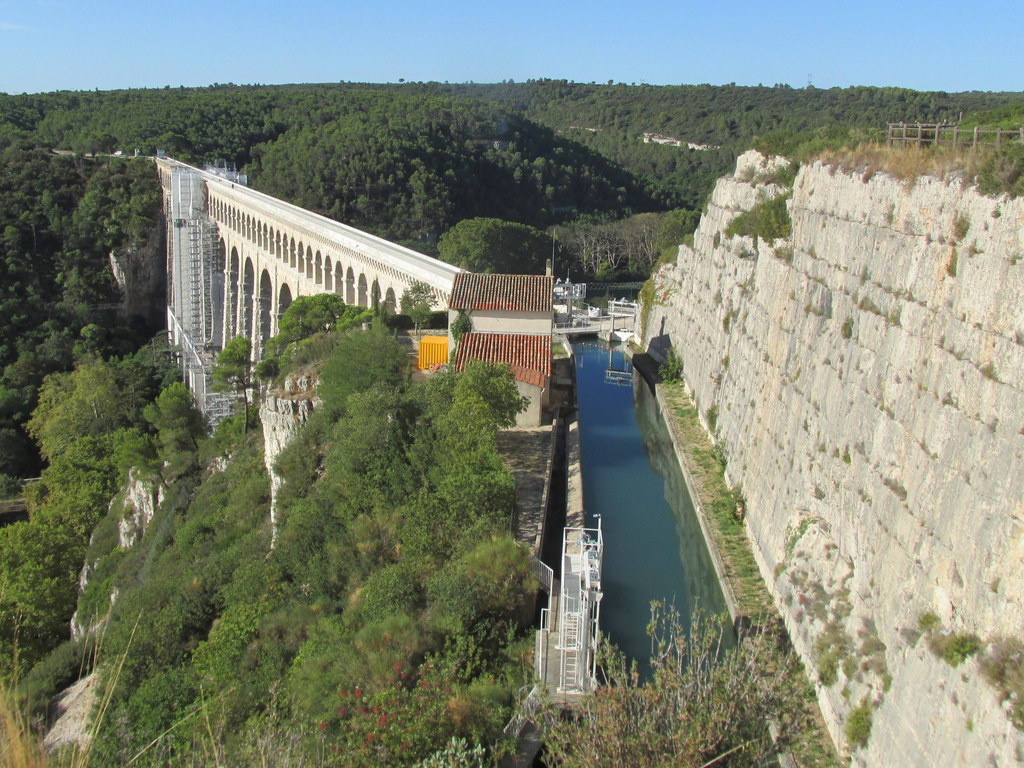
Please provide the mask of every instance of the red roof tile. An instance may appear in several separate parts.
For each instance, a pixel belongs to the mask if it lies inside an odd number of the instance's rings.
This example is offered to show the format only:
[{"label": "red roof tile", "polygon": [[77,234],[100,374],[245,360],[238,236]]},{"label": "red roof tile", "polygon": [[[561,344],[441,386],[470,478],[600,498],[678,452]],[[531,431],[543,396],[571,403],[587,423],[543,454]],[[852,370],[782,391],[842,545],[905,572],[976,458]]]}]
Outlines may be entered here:
[{"label": "red roof tile", "polygon": [[554,278],[550,276],[471,273],[465,272],[455,276],[449,307],[456,310],[497,310],[551,313],[553,308],[553,296]]},{"label": "red roof tile", "polygon": [[540,387],[546,386],[552,369],[551,337],[546,335],[514,334],[495,334],[466,332],[462,337],[458,346],[454,362],[455,370],[462,371],[471,360],[478,360],[489,363],[504,363],[508,364],[517,380]]}]

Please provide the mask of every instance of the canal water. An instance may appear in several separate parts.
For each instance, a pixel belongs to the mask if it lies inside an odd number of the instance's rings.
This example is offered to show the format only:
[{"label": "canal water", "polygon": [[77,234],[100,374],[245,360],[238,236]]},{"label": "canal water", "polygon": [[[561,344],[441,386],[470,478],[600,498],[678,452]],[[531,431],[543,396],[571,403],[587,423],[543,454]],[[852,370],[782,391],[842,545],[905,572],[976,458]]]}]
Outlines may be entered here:
[{"label": "canal water", "polygon": [[576,366],[584,499],[588,527],[593,525],[600,514],[605,546],[602,581],[601,630],[610,640],[644,668],[650,655],[650,643],[646,633],[652,600],[675,605],[687,624],[693,608],[716,614],[726,612],[724,599],[666,428],[659,415],[657,404],[643,380],[633,374],[620,349],[598,341],[573,344]]}]

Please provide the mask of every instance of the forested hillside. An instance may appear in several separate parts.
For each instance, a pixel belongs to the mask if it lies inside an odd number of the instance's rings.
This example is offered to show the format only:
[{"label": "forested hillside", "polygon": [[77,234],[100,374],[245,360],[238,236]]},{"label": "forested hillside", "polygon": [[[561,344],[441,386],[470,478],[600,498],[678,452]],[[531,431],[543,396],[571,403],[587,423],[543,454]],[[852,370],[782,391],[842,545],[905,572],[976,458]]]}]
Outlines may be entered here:
[{"label": "forested hillside", "polygon": [[132,354],[158,330],[135,318],[122,318],[116,312],[121,296],[110,269],[109,256],[114,251],[143,245],[157,233],[161,193],[150,163],[117,161],[104,162],[54,154],[37,148],[31,142],[0,132],[0,473],[21,477],[37,475],[40,467],[38,453],[22,429],[36,403],[39,388],[47,374],[69,370],[76,360],[91,358],[109,359]]},{"label": "forested hillside", "polygon": [[143,409],[176,374],[176,367],[162,345],[149,343],[159,329],[120,311],[122,297],[111,273],[110,256],[151,244],[159,258],[160,188],[147,161],[102,160],[52,154],[20,139],[0,133],[0,471],[0,484],[5,496],[20,496],[23,478],[42,476],[25,491],[30,520],[0,528],[0,677],[22,675],[64,637],[77,599],[77,582],[88,540],[129,468],[145,456],[147,436],[152,430]]},{"label": "forested hillside", "polygon": [[[493,217],[544,228],[582,218],[618,219],[634,213],[701,208],[714,180],[732,166],[736,156],[760,138],[831,145],[882,137],[887,121],[955,121],[963,114],[1021,103],[1020,93],[927,93],[895,88],[795,89],[791,87],[587,85],[557,79],[487,85],[416,83],[398,85],[338,84],[292,86],[217,86],[206,88],[0,96],[0,131],[14,131],[41,145],[94,152],[163,150],[188,162],[228,161],[247,171],[254,187],[434,254],[436,239],[464,218]],[[643,141],[644,133],[683,141],[683,147]]]},{"label": "forested hillside", "polygon": [[[502,104],[602,154],[642,179],[664,208],[700,208],[716,179],[731,169],[737,156],[761,137],[783,134],[790,143],[816,140],[824,144],[884,139],[887,122],[955,122],[963,115],[1023,101],[1021,93],[969,93],[921,92],[900,88],[857,87],[840,89],[794,88],[787,85],[764,87],[693,85],[667,86],[574,83],[563,80],[538,80],[521,83],[449,86],[452,91]],[[706,147],[695,149],[644,142],[643,134],[654,134]]]},{"label": "forested hillside", "polygon": [[429,250],[439,235],[462,219],[488,215],[543,227],[579,213],[616,216],[657,206],[634,178],[599,155],[503,107],[443,93],[439,88],[384,89],[379,87],[309,86],[268,88],[242,87],[0,97],[0,129],[14,130],[43,145],[92,152],[135,151],[152,154],[159,149],[187,162],[231,162],[248,172],[254,187],[397,241],[411,241]]}]

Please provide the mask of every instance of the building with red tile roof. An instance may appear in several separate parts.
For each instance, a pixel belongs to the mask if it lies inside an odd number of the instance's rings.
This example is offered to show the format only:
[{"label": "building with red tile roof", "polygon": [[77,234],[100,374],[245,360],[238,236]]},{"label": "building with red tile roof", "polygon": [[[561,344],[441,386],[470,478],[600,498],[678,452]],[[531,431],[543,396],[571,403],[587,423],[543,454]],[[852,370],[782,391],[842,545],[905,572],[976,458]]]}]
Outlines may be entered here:
[{"label": "building with red tile roof", "polygon": [[552,346],[554,278],[550,276],[465,273],[456,274],[449,306],[449,329],[459,314],[465,314],[470,320],[470,330],[462,334],[453,363],[455,370],[462,370],[472,360],[510,365],[518,390],[530,400],[530,405],[517,421],[520,426],[539,426],[543,418],[552,369]]},{"label": "building with red tile roof", "polygon": [[470,317],[473,331],[500,333],[532,333],[552,335],[554,278],[550,276],[528,275],[485,274],[467,272],[456,274],[449,306],[449,324],[461,312]]},{"label": "building with red tile roof", "polygon": [[494,334],[469,332],[463,335],[456,353],[454,364],[455,370],[462,370],[472,359],[490,363],[503,363],[509,365],[516,380],[538,387],[546,387],[552,368],[551,339],[541,335],[519,334]]},{"label": "building with red tile roof", "polygon": [[510,368],[519,392],[529,400],[528,408],[517,417],[517,426],[539,426],[543,420],[552,369],[551,337],[539,334],[511,334],[467,332],[462,335],[456,351],[453,363],[455,371],[461,371],[474,360],[494,364],[507,364]]},{"label": "building with red tile roof", "polygon": [[551,313],[553,309],[553,296],[554,280],[553,276],[474,273],[465,272],[456,274],[449,304],[450,309],[468,311],[515,311],[529,313]]}]

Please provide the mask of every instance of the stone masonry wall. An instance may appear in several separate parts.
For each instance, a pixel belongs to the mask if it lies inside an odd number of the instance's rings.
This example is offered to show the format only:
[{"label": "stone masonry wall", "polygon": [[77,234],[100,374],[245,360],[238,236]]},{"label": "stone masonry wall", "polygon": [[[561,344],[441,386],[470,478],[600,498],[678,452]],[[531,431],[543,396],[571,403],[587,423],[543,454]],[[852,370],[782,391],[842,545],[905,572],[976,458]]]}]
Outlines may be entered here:
[{"label": "stone masonry wall", "polygon": [[[691,247],[681,246],[677,261],[657,273],[654,303],[647,308],[643,339],[657,355],[673,345],[682,358],[686,382],[728,456],[728,478],[746,497],[748,536],[798,651],[817,682],[819,701],[835,743],[846,749],[845,722],[858,705],[871,709],[872,726],[866,746],[852,751],[856,766],[1018,765],[1024,742],[1007,716],[1009,706],[984,679],[978,663],[996,638],[1020,636],[1024,619],[1024,413],[1024,201],[985,197],[958,182],[923,177],[911,185],[883,174],[853,173],[816,164],[799,170],[791,199],[792,239],[771,244],[723,233],[736,214],[785,190],[758,180],[769,177],[773,161],[749,152],[739,159],[734,176],[719,181]],[[934,633],[977,633],[982,651],[955,668],[932,652],[917,626],[930,613],[939,619]]]}]

